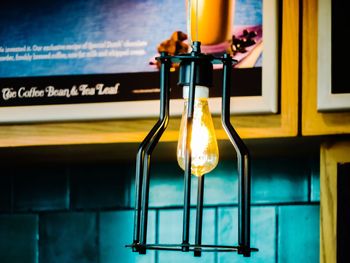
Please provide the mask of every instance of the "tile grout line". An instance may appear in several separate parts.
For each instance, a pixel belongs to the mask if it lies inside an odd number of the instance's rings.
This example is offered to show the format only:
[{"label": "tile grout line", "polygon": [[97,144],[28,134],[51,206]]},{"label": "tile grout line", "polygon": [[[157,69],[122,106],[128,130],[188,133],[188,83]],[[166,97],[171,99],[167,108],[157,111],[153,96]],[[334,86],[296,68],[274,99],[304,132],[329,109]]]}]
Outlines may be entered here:
[{"label": "tile grout line", "polygon": [[10,213],[13,214],[15,209],[14,208],[14,176],[16,176],[12,173],[11,172],[10,179]]},{"label": "tile grout line", "polygon": [[37,232],[38,230],[37,237],[37,263],[41,262],[40,261],[40,256],[41,252],[40,254],[42,239],[42,231],[43,233],[42,226],[42,213],[38,213],[37,215],[38,221],[37,219],[38,223],[38,228]]},{"label": "tile grout line", "polygon": [[308,186],[307,201],[309,203],[311,203],[311,199],[312,185],[312,179],[313,171],[312,164],[312,160],[309,160],[310,164],[310,168],[307,179]]},{"label": "tile grout line", "polygon": [[133,205],[131,203],[132,197],[131,199],[132,192],[132,188],[133,184],[132,181],[132,177],[130,176],[126,177],[129,179],[127,179],[128,183],[127,181],[127,185],[126,189],[127,188],[124,194],[127,195],[123,198],[126,198],[127,201],[124,203],[126,203],[128,207],[132,208]]},{"label": "tile grout line", "polygon": [[71,176],[71,170],[72,170],[70,165],[67,165],[66,170],[66,181],[67,185],[66,188],[67,192],[66,194],[67,202],[67,207],[69,212],[72,212],[72,201],[71,184],[72,179]]},{"label": "tile grout line", "polygon": [[40,214],[37,214],[37,243],[36,258],[35,262],[38,263],[39,263],[40,249]]},{"label": "tile grout line", "polygon": [[97,250],[96,248],[97,252],[97,263],[100,263],[100,258],[101,254],[100,247],[100,212],[98,211],[96,211],[96,239],[95,239]]},{"label": "tile grout line", "polygon": [[279,249],[278,251],[279,245],[278,247],[279,235],[279,208],[277,205],[275,208],[275,216],[276,220],[275,231],[276,234],[275,239],[275,252],[276,250],[275,257],[275,262],[278,263]]},{"label": "tile grout line", "polygon": [[[155,218],[155,233],[156,231],[155,236],[156,234],[155,239],[155,243],[158,244],[159,242],[159,216],[160,212],[159,214],[159,209],[156,209],[155,212],[156,213]],[[157,263],[159,262],[159,253],[156,249],[155,251],[154,262]]]},{"label": "tile grout line", "polygon": [[[215,222],[214,239],[214,244],[217,245],[218,245],[218,207],[216,207],[215,210]],[[215,258],[214,256],[215,261],[213,262],[218,263],[219,259],[218,256],[219,258],[218,252],[215,252]]]}]

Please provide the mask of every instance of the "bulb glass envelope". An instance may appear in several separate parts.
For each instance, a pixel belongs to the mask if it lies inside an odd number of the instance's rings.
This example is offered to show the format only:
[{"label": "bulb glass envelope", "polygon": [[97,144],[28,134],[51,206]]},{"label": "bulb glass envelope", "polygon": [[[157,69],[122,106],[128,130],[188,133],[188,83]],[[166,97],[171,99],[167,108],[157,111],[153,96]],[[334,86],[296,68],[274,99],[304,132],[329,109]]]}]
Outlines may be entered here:
[{"label": "bulb glass envelope", "polygon": [[[248,258],[252,252],[258,249],[250,247],[250,160],[249,151],[233,127],[230,122],[230,93],[232,65],[236,62],[227,54],[220,58],[200,53],[200,42],[193,42],[192,53],[174,56],[163,53],[156,59],[161,63],[160,72],[160,114],[157,122],[140,145],[136,156],[135,204],[134,227],[133,243],[126,247],[131,247],[134,252],[145,254],[147,250],[172,250],[186,252],[193,251],[195,256],[201,256],[202,252],[208,251],[227,252],[237,252]],[[212,245],[202,244],[202,221],[203,209],[204,175],[198,178],[198,186],[196,220],[195,239],[194,244],[189,244],[191,176],[191,138],[196,85],[210,86],[213,67],[216,63],[223,63],[222,100],[222,124],[237,154],[239,183],[238,188],[238,241],[229,241],[237,245]],[[150,177],[150,160],[152,153],[168,124],[169,114],[170,87],[169,80],[171,63],[180,63],[180,80],[179,84],[189,86],[187,113],[187,124],[184,181],[183,231],[182,240],[179,244],[147,244],[147,238],[148,205]]]}]

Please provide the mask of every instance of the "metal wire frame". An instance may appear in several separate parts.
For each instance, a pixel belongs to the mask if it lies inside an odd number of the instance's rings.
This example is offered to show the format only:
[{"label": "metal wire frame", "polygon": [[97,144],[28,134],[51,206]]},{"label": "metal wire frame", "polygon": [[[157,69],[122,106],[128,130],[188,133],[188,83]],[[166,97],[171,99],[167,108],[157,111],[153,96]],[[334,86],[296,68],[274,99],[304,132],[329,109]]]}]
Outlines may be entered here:
[{"label": "metal wire frame", "polygon": [[231,81],[232,59],[228,54],[225,54],[223,58],[223,76],[222,99],[222,117],[221,119],[223,127],[236,151],[237,154],[238,170],[238,236],[239,248],[238,253],[248,257],[250,256],[250,194],[250,155],[248,149],[233,127],[230,121],[230,93]]},{"label": "metal wire frame", "polygon": [[[190,245],[185,245],[188,247],[189,251],[193,251],[195,252],[199,250],[202,252],[237,252],[240,250],[240,246],[217,245],[204,245],[206,244],[198,245],[194,245],[188,244]],[[183,251],[183,244],[147,244],[146,243],[145,248],[149,250],[157,250],[176,251]],[[250,248],[251,251],[256,252],[259,250],[255,248]],[[125,247],[132,247],[132,245],[128,245]]]},{"label": "metal wire frame", "polygon": [[157,59],[161,62],[160,87],[160,114],[159,119],[155,125],[140,145],[138,149],[136,160],[136,170],[135,191],[136,195],[135,202],[134,225],[133,251],[136,251],[144,255],[147,251],[143,248],[146,243],[147,237],[148,206],[150,174],[150,161],[151,155],[156,145],[161,137],[167,126],[169,118],[169,101],[170,87],[169,74],[171,62],[167,53],[162,52],[160,57]]},{"label": "metal wire frame", "polygon": [[[194,42],[191,54],[175,56],[169,56],[165,53],[162,53],[158,60],[161,64],[160,77],[160,114],[159,119],[155,125],[139,147],[136,160],[136,175],[135,188],[136,194],[133,243],[127,246],[132,248],[134,252],[145,254],[147,249],[160,250],[173,250],[186,252],[193,251],[195,256],[201,256],[201,251],[232,252],[237,252],[248,258],[252,251],[258,250],[250,247],[250,156],[247,148],[235,130],[230,122],[230,97],[231,75],[232,65],[235,61],[227,54],[218,59],[208,55],[203,55],[200,51],[200,42]],[[195,239],[195,244],[191,245],[189,241],[190,209],[191,175],[191,151],[190,144],[191,140],[195,92],[196,71],[197,63],[204,59],[214,63],[219,62],[223,64],[222,109],[222,124],[237,154],[239,182],[238,187],[238,204],[239,208],[238,219],[238,246],[229,246],[205,245],[201,244],[202,234],[203,198],[204,188],[204,176],[199,177],[198,188]],[[164,244],[147,244],[147,230],[148,208],[150,173],[150,161],[151,155],[155,147],[167,126],[169,118],[169,98],[170,89],[169,82],[170,66],[172,62],[184,61],[185,60],[190,61],[190,79],[187,118],[186,150],[185,155],[184,190],[183,227],[182,243],[180,245]]]}]

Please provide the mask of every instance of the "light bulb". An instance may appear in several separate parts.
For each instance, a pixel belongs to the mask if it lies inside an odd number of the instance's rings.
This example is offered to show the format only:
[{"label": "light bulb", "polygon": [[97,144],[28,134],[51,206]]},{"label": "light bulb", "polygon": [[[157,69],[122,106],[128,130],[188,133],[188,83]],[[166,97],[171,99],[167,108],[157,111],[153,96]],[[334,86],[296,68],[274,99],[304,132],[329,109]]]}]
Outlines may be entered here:
[{"label": "light bulb", "polygon": [[[203,86],[196,86],[192,127],[192,132],[190,145],[191,149],[191,173],[197,176],[201,176],[213,170],[218,165],[219,154],[217,142],[213,123],[208,104],[208,88]],[[178,144],[177,149],[177,160],[180,167],[185,171],[185,159],[187,124],[188,90],[188,86],[184,86],[184,99],[185,97],[184,109],[181,120]]]}]

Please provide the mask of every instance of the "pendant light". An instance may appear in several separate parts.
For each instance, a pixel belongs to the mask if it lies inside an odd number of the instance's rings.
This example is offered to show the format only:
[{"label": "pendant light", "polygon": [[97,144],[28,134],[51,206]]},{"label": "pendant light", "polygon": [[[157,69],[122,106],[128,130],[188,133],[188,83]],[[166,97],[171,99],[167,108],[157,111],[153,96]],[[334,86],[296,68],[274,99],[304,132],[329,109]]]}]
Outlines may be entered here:
[{"label": "pendant light", "polygon": [[[230,100],[231,72],[235,62],[229,54],[225,54],[221,57],[215,57],[201,52],[201,45],[200,41],[193,41],[191,53],[171,56],[163,51],[157,59],[160,64],[160,108],[159,119],[139,147],[136,158],[135,201],[134,229],[133,242],[130,246],[134,252],[145,254],[147,250],[167,250],[185,252],[193,251],[195,256],[201,256],[202,252],[210,251],[219,252],[236,252],[248,258],[252,252],[258,249],[250,247],[250,157],[248,149],[233,127],[230,121]],[[169,80],[170,70],[172,63],[179,63],[179,81],[178,86],[183,89],[184,109],[182,116],[177,151],[177,158],[179,166],[184,170],[184,195],[182,239],[178,244],[147,244],[148,202],[149,198],[150,170],[150,162],[152,153],[168,124],[169,116],[170,85]],[[222,125],[237,154],[238,170],[238,240],[226,245],[202,244],[202,230],[204,186],[205,175],[215,168],[219,159],[219,153],[213,124],[208,105],[209,90],[212,86],[213,64],[222,64],[222,106],[221,115]],[[195,237],[195,243],[191,245],[189,241],[190,225],[190,208],[191,174],[198,176]]]}]

